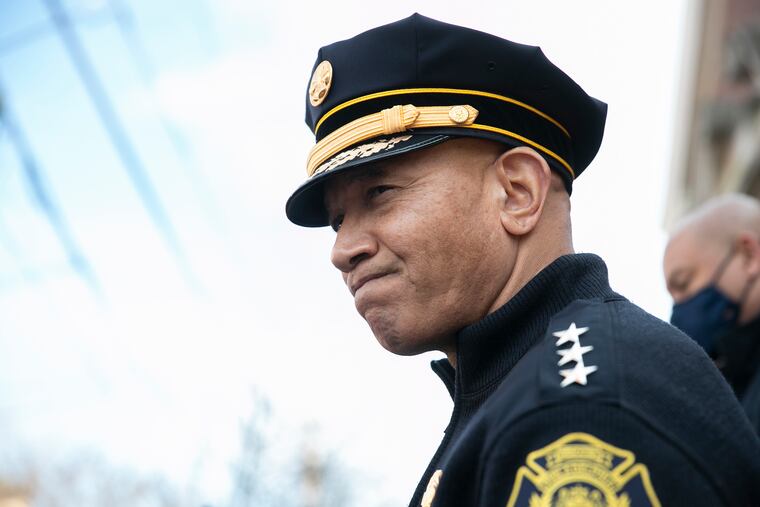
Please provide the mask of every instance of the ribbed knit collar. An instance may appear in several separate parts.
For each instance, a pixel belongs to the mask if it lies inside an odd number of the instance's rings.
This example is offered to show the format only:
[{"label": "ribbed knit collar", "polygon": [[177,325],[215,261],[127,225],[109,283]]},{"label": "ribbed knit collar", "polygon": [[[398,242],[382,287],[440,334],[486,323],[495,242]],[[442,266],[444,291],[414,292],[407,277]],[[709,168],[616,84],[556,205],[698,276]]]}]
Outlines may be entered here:
[{"label": "ribbed knit collar", "polygon": [[496,387],[518,361],[544,334],[552,316],[576,299],[620,297],[609,288],[606,266],[601,258],[592,254],[571,254],[558,258],[540,272],[503,306],[480,320],[462,329],[457,336],[457,367],[455,372],[446,358],[435,361],[430,365],[443,381],[455,401],[464,398],[480,398]]}]

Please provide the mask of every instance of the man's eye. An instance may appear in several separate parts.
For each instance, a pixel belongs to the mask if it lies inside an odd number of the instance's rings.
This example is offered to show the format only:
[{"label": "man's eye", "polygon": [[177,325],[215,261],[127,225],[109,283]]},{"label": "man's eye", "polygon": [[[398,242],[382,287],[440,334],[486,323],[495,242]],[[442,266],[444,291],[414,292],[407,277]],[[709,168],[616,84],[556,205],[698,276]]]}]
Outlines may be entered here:
[{"label": "man's eye", "polygon": [[679,278],[675,280],[674,280],[672,284],[675,289],[680,290],[684,290],[688,288],[691,282],[691,278]]},{"label": "man's eye", "polygon": [[687,291],[691,282],[690,279],[679,279],[671,282],[669,290],[674,293],[683,293]]},{"label": "man's eye", "polygon": [[393,187],[386,185],[379,185],[374,187],[373,187],[368,190],[367,194],[369,198],[375,197],[392,189]]},{"label": "man's eye", "polygon": [[330,223],[331,228],[336,232],[338,232],[340,228],[343,221],[343,215],[339,215],[331,220]]}]

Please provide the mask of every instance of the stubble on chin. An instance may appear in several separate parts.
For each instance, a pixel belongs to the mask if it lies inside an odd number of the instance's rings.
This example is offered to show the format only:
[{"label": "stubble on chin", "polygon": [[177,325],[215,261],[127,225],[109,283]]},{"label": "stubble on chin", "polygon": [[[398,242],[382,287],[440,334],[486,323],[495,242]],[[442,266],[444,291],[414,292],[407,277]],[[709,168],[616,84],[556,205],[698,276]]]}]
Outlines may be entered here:
[{"label": "stubble on chin", "polygon": [[392,319],[389,317],[388,312],[380,308],[374,306],[359,312],[370,327],[370,329],[379,342],[385,346],[385,343],[392,334],[391,331],[393,327]]},{"label": "stubble on chin", "polygon": [[373,334],[382,347],[392,353],[400,355],[410,355],[415,354],[408,339],[400,333],[398,328],[397,315],[389,309],[381,307],[372,307],[364,312],[362,316],[369,326]]},{"label": "stubble on chin", "polygon": [[446,350],[445,345],[449,343],[451,336],[446,339],[426,332],[431,330],[426,326],[421,326],[403,321],[403,317],[391,309],[374,307],[362,315],[377,340],[382,347],[393,354],[404,356],[411,356],[435,350]]}]

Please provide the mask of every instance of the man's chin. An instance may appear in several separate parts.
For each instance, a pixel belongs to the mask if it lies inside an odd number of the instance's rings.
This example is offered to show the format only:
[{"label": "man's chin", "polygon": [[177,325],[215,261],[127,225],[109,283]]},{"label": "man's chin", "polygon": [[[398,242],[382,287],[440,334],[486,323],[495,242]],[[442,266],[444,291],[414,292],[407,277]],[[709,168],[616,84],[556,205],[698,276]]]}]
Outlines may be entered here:
[{"label": "man's chin", "polygon": [[398,326],[396,322],[389,322],[383,319],[373,319],[364,317],[378,342],[385,349],[394,354],[404,356],[411,356],[437,349],[433,344],[434,340],[424,336],[419,336],[413,329],[405,329],[401,326]]},{"label": "man's chin", "polygon": [[382,347],[386,350],[396,355],[405,356],[414,356],[429,351],[429,349],[417,346],[414,344],[402,339],[389,339],[376,336],[376,338]]}]

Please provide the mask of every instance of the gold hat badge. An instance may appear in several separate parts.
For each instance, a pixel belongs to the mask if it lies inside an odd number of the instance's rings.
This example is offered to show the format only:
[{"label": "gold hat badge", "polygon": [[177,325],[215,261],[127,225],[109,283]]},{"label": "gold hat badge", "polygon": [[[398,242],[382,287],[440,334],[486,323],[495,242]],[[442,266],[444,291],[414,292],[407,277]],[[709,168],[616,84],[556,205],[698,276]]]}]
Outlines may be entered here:
[{"label": "gold hat badge", "polygon": [[312,77],[309,88],[310,104],[315,107],[321,104],[326,98],[329,92],[332,83],[333,73],[332,65],[326,60],[320,63],[315,70]]}]

